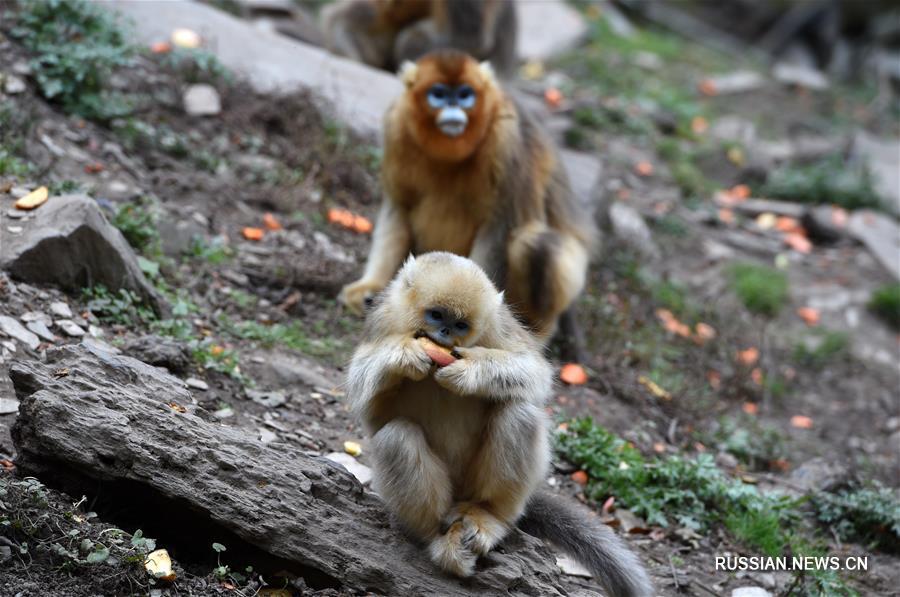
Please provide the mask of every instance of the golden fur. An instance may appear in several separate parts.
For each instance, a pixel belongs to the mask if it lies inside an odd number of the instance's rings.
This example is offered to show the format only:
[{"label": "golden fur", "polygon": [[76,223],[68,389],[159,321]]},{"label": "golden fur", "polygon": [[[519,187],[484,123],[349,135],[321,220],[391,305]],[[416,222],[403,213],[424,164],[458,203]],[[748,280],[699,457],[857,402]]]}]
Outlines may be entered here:
[{"label": "golden fur", "polygon": [[[593,232],[590,222],[574,200],[565,173],[553,145],[531,116],[521,110],[495,81],[490,68],[461,53],[446,51],[428,55],[414,65],[406,65],[400,74],[407,88],[391,107],[385,117],[382,177],[385,196],[366,270],[361,279],[343,289],[340,299],[352,309],[361,312],[364,299],[383,289],[408,252],[447,251],[470,257],[487,270],[493,281],[506,290],[507,304],[544,340],[553,333],[559,316],[568,308],[583,286]],[[437,110],[430,107],[425,94],[434,83],[472,86],[478,100],[467,112],[468,122],[463,133],[455,137],[444,135],[436,124]]]}]

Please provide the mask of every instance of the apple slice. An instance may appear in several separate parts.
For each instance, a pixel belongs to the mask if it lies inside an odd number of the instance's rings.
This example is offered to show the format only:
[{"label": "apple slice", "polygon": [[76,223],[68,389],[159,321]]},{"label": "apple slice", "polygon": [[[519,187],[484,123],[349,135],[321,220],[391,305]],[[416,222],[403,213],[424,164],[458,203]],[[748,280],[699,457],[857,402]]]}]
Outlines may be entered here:
[{"label": "apple slice", "polygon": [[457,360],[452,354],[452,349],[439,345],[424,335],[416,339],[422,346],[427,354],[438,367],[443,367],[451,364]]}]

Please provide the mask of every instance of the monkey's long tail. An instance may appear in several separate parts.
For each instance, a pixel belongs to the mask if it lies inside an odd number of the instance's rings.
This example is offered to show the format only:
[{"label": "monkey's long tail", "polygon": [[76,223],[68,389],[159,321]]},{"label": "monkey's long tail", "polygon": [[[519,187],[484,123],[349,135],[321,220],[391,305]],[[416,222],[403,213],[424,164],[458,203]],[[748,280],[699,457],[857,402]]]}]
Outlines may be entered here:
[{"label": "monkey's long tail", "polygon": [[650,597],[655,594],[650,580],[642,564],[612,529],[574,503],[540,490],[531,499],[518,525],[524,531],[537,537],[549,540],[588,569],[612,597]]}]

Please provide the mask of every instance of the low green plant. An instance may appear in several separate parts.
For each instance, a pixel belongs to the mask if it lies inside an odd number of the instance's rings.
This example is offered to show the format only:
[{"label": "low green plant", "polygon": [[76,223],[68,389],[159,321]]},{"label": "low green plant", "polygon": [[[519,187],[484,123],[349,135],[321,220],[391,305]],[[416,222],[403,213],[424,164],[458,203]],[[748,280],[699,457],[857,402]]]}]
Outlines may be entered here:
[{"label": "low green plant", "polygon": [[663,526],[676,524],[694,529],[705,529],[729,516],[738,516],[743,528],[756,528],[765,525],[755,518],[773,513],[779,515],[791,502],[782,496],[762,494],[753,486],[728,477],[717,468],[711,455],[702,453],[693,459],[677,456],[646,459],[631,445],[594,423],[588,417],[569,422],[567,431],[557,435],[557,446],[566,459],[583,468],[590,475],[586,494],[598,502],[612,495],[622,504],[652,524]]},{"label": "low green plant", "polygon": [[105,120],[127,112],[129,107],[123,96],[106,90],[107,79],[115,69],[129,66],[134,52],[113,12],[87,0],[33,0],[22,4],[12,33],[33,55],[31,66],[42,95],[49,100],[59,102],[66,111],[88,118]]},{"label": "low green plant", "polygon": [[227,241],[224,237],[217,236],[208,240],[201,238],[195,238],[191,246],[190,255],[196,258],[204,260],[213,265],[217,265],[229,260],[234,257],[234,250],[228,246]]},{"label": "low green plant", "polygon": [[815,330],[806,339],[798,343],[794,351],[794,359],[799,363],[812,368],[820,368],[837,358],[845,356],[850,346],[850,336],[844,332],[824,330]]},{"label": "low green plant", "polygon": [[259,341],[263,346],[271,346],[278,345],[316,356],[331,356],[343,346],[342,342],[329,336],[326,330],[319,330],[321,337],[312,337],[305,328],[305,324],[298,321],[288,324],[277,324],[267,325],[256,321],[248,320],[236,322],[232,322],[223,316],[219,318],[219,323],[226,332],[236,338]]},{"label": "low green plant", "polygon": [[117,209],[111,223],[120,230],[131,246],[141,253],[149,255],[158,255],[161,251],[161,242],[157,227],[158,215],[150,200],[141,200],[134,202],[121,204]]},{"label": "low green plant", "polygon": [[247,381],[240,369],[239,358],[237,352],[231,349],[225,348],[207,339],[202,341],[194,341],[189,343],[192,349],[192,355],[195,362],[200,366],[204,368],[222,373],[243,382]]},{"label": "low green plant", "polygon": [[868,303],[868,308],[874,313],[885,321],[895,330],[900,331],[900,283],[893,283],[884,285],[874,291]]},{"label": "low green plant", "polygon": [[861,542],[871,547],[900,554],[900,496],[897,491],[876,483],[870,486],[849,488],[836,493],[819,493],[813,496],[813,504],[819,521],[831,527],[842,540]]},{"label": "low green plant", "polygon": [[739,263],[731,266],[728,273],[731,287],[749,311],[766,316],[775,316],[788,300],[788,282],[787,277],[783,272],[770,267],[746,263]]},{"label": "low green plant", "polygon": [[843,157],[837,154],[808,165],[788,166],[773,172],[760,190],[761,195],[779,199],[803,203],[820,204],[835,204],[850,209],[883,207],[881,199],[873,188],[872,178],[868,168],[848,168]]},{"label": "low green plant", "polygon": [[720,419],[714,431],[703,435],[699,438],[707,445],[731,454],[751,469],[769,469],[774,463],[787,457],[788,451],[783,434],[776,428],[763,426],[756,417],[743,416],[739,418],[728,417]]},{"label": "low green plant", "polygon": [[142,301],[138,295],[131,291],[124,288],[114,292],[108,289],[102,284],[82,289],[82,296],[87,302],[88,309],[101,320],[109,323],[132,326],[143,324],[148,324],[156,320],[156,316],[152,308]]},{"label": "low green plant", "polygon": [[201,48],[187,48],[175,47],[173,50],[164,55],[163,61],[164,65],[176,70],[187,83],[229,83],[232,78],[230,71],[221,63],[215,55]]}]

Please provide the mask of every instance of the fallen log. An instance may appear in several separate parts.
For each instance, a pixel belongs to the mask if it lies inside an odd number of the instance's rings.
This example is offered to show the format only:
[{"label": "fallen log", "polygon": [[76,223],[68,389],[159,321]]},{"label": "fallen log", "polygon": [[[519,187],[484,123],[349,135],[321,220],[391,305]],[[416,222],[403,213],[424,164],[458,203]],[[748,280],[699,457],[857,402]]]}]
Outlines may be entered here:
[{"label": "fallen log", "polygon": [[219,526],[271,557],[273,561],[308,579],[318,576],[320,585],[391,595],[559,595],[567,593],[549,550],[535,538],[516,530],[497,551],[481,559],[475,576],[463,581],[442,575],[415,546],[392,526],[376,495],[366,491],[344,468],[281,443],[266,445],[240,430],[205,421],[191,406],[191,394],[179,379],[133,358],[108,353],[95,346],[71,345],[48,351],[46,362],[17,362],[10,367],[10,376],[21,405],[13,432],[19,470],[46,481],[81,478],[86,488],[117,484],[130,488],[130,498],[139,503],[153,496],[169,506],[167,511],[186,510],[191,513],[179,523],[197,526],[177,529],[181,534],[200,533]]}]

